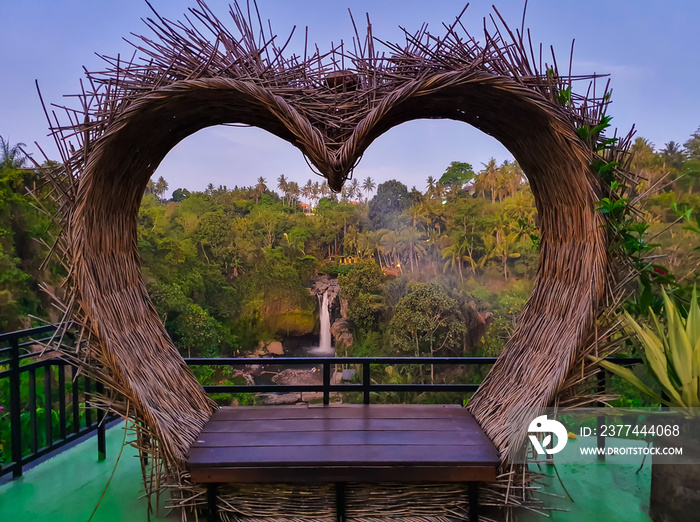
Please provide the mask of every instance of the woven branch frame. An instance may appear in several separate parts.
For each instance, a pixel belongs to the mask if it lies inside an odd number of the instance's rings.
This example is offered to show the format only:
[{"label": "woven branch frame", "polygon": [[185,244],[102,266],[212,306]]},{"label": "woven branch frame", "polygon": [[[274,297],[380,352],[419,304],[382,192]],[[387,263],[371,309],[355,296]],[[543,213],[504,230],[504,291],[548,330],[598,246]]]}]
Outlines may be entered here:
[{"label": "woven branch frame", "polygon": [[[79,109],[64,107],[64,124],[54,114],[49,123],[64,161],[62,167],[49,173],[59,198],[63,231],[55,246],[69,268],[63,305],[67,316],[83,325],[86,367],[106,381],[119,397],[115,404],[135,422],[138,449],[155,457],[157,472],[171,479],[147,479],[148,490],[158,490],[169,482],[188,483],[184,463],[188,448],[215,409],[171,342],[151,302],[141,277],[136,237],[136,218],[146,183],[167,153],[184,138],[207,126],[238,122],[263,128],[297,147],[337,191],[372,141],[398,124],[424,117],[463,121],[498,139],[513,155],[528,176],[536,201],[542,238],[540,260],[533,293],[504,352],[468,406],[505,459],[512,439],[507,414],[510,407],[544,408],[564,397],[573,402],[572,391],[591,371],[584,359],[596,343],[595,320],[611,300],[617,265],[608,255],[609,239],[596,206],[606,187],[590,167],[605,136],[583,141],[576,129],[599,125],[610,100],[608,86],[596,95],[595,76],[560,75],[553,55],[551,65],[536,57],[529,36],[509,30],[498,14],[492,30],[484,29],[482,45],[466,32],[459,18],[438,38],[421,29],[402,45],[379,42],[369,28],[363,40],[357,32],[354,51],[336,48],[325,54],[285,57],[274,41],[235,3],[230,12],[238,33],[234,36],[201,1],[189,13],[196,23],[174,23],[158,17],[145,21],[158,38],[139,37],[135,57],[129,62],[105,57],[108,70],[87,74],[88,89],[81,92]],[[631,135],[604,149],[604,160],[625,163]],[[571,91],[573,82],[589,84],[586,96]],[[383,44],[384,55],[375,51],[376,42]],[[630,175],[620,166],[617,175],[622,178]]]}]

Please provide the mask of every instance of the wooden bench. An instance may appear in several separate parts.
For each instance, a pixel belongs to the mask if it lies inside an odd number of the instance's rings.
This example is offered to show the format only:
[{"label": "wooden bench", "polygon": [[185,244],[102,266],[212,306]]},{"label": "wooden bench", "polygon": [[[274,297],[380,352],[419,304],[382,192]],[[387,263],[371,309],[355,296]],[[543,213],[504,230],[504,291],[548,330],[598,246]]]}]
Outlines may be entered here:
[{"label": "wooden bench", "polygon": [[495,481],[499,460],[497,450],[466,409],[453,405],[302,405],[298,406],[228,407],[217,411],[208,422],[189,451],[188,465],[193,483],[207,483],[209,520],[218,521],[216,498],[218,484],[229,483],[336,483],[336,520],[345,521],[345,483],[412,482],[469,482],[469,520],[478,520],[478,499],[479,483]]}]

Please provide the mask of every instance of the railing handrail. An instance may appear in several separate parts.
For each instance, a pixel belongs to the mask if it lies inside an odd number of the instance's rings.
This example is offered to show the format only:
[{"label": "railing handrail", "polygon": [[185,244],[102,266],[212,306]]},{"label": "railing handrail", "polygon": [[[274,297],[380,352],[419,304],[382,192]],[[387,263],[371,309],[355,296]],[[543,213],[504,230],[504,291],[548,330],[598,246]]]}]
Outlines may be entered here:
[{"label": "railing handrail", "polygon": [[248,358],[244,357],[226,358],[184,358],[189,365],[233,366],[257,364],[280,365],[284,364],[303,365],[311,363],[322,364],[361,364],[367,362],[371,364],[453,364],[480,365],[486,365],[493,364],[497,361],[498,357],[434,357],[427,356],[373,357],[320,357],[313,356],[309,357],[262,357]]},{"label": "railing handrail", "polygon": [[30,337],[56,331],[63,326],[63,323],[56,323],[54,324],[50,324],[33,328],[4,333],[0,334],[0,342],[9,342],[15,339],[19,339],[25,337]]},{"label": "railing handrail", "polygon": [[[50,340],[51,336],[45,336],[63,328],[70,329],[73,324],[59,323],[35,328],[0,334],[0,342],[10,344],[0,350],[0,364],[9,368],[0,372],[0,379],[9,379],[10,398],[9,411],[11,446],[11,462],[0,468],[0,477],[11,472],[14,478],[21,476],[24,466],[89,434],[97,431],[98,459],[104,459],[106,443],[105,436],[105,423],[113,419],[115,415],[107,415],[106,411],[87,404],[97,394],[104,394],[104,386],[86,376],[81,379],[85,391],[80,391],[78,380],[78,370],[70,361],[60,356],[60,352],[27,351],[33,344]],[[39,448],[38,404],[37,382],[39,377],[43,377],[44,417],[45,426],[43,430],[45,445]],[[28,399],[23,405],[20,399],[21,393],[20,376],[27,374]],[[70,390],[66,385],[66,367],[72,368],[72,384]],[[21,415],[29,414],[29,432],[22,428]],[[58,413],[58,426],[54,430],[52,413]],[[85,408],[84,427],[80,417],[80,408]],[[71,397],[73,407],[65,403],[69,393]],[[43,357],[26,364],[21,363],[35,357]],[[58,353],[57,357],[46,357],[46,353]],[[23,436],[28,436],[30,441],[23,443]],[[57,373],[54,381],[52,367]],[[73,426],[68,429],[69,421]],[[53,406],[57,402],[57,411]],[[44,373],[37,373],[42,368]]]},{"label": "railing handrail", "polygon": [[[64,368],[72,363],[60,357],[49,358],[21,365],[20,361],[43,354],[43,352],[19,353],[34,343],[49,340],[50,336],[39,340],[38,336],[55,332],[64,327],[68,330],[72,324],[59,323],[0,334],[0,343],[10,344],[0,350],[6,359],[0,362],[10,368],[0,372],[0,378],[10,378],[11,419],[13,456],[12,463],[0,469],[0,476],[11,471],[15,477],[20,476],[24,465],[73,441],[78,437],[96,430],[98,434],[98,451],[103,459],[105,446],[104,424],[106,420],[104,412],[98,414],[97,423],[90,421],[92,407],[86,410],[86,427],[67,434],[65,427],[65,383]],[[322,366],[322,384],[287,385],[283,384],[225,385],[204,385],[204,390],[209,393],[322,392],[324,404],[329,404],[330,392],[362,392],[364,404],[370,404],[370,394],[374,392],[475,392],[480,384],[469,383],[461,384],[423,383],[401,384],[387,384],[372,382],[371,369],[373,365],[494,365],[498,357],[440,357],[418,356],[338,357],[334,356],[318,357],[273,357],[186,358],[185,362],[190,366],[247,366],[251,365],[282,366]],[[28,372],[30,385],[34,387],[34,392],[30,388],[31,403],[36,410],[36,369],[58,366],[58,385],[63,387],[58,399],[61,410],[60,440],[53,442],[49,423],[46,428],[47,446],[39,449],[36,442],[36,411],[30,411],[33,441],[30,455],[25,457],[18,453],[20,436],[19,407],[19,375]],[[362,367],[362,383],[332,384],[331,368],[335,365],[356,365]],[[605,359],[624,366],[629,366],[643,362],[641,358],[627,357],[609,357]],[[607,371],[601,369],[598,386],[599,393],[605,390]],[[51,391],[51,379],[44,378],[45,394]],[[85,395],[92,395],[91,387],[86,379]],[[73,408],[74,423],[78,410],[74,395]],[[100,384],[96,383],[95,392],[100,393]]]}]

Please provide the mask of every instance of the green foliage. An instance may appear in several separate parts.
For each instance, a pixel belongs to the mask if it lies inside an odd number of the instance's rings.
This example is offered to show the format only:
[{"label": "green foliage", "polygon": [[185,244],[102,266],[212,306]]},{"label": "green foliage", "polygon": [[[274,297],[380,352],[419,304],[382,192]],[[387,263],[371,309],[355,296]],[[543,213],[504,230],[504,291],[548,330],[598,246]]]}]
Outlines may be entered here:
[{"label": "green foliage", "polygon": [[[208,186],[203,193],[177,189],[166,202],[166,180],[150,181],[138,215],[138,240],[144,279],[165,327],[183,354],[228,356],[253,351],[261,339],[278,339],[314,330],[316,302],[307,289],[319,273],[338,278],[356,343],[348,350],[356,355],[395,355],[399,353],[431,353],[428,317],[432,309],[448,310],[449,321],[455,320],[446,340],[440,327],[433,333],[432,352],[497,356],[513,330],[531,290],[540,253],[535,200],[522,169],[513,161],[498,162],[492,158],[476,174],[468,162],[452,162],[443,173],[427,177],[425,187],[409,189],[396,179],[381,184],[368,202],[376,182],[347,183],[340,195],[331,194],[327,186],[310,181],[300,186],[284,176],[261,178],[250,187]],[[660,151],[641,137],[633,143],[632,167],[648,180],[635,188],[615,184],[617,163],[602,160],[613,141],[603,136],[611,121],[607,118],[598,125],[579,129],[580,137],[601,153],[591,166],[609,188],[598,206],[606,216],[614,254],[631,258],[643,277],[628,309],[634,315],[646,314],[649,306],[658,313],[662,306],[660,287],[667,287],[685,314],[700,257],[694,250],[700,228],[694,208],[700,203],[698,131],[682,147],[671,141]],[[29,314],[47,317],[48,309],[38,293],[38,280],[60,283],[60,268],[39,271],[43,256],[33,238],[44,238],[49,222],[35,210],[25,192],[37,180],[34,172],[18,169],[19,150],[4,142],[0,174],[0,327],[7,329],[27,324]],[[378,369],[373,376],[380,380],[422,379],[427,366],[418,372]],[[626,200],[651,187],[652,193],[640,215],[630,215]],[[421,284],[432,283],[430,303],[411,303]],[[568,87],[554,92],[562,104],[571,103]],[[415,327],[416,338],[400,339],[412,329],[397,327],[401,320]],[[232,377],[215,373],[206,378],[233,383]],[[227,393],[219,398],[221,404],[242,398]],[[658,183],[670,171],[669,186]],[[627,392],[629,401],[640,399]],[[667,258],[653,258],[661,251]],[[300,202],[310,205],[302,212]]]},{"label": "green foliage", "polygon": [[31,170],[23,169],[23,156],[18,145],[12,146],[0,137],[0,332],[26,327],[33,323],[28,316],[46,316],[51,310],[48,301],[42,294],[39,288],[40,281],[54,283],[62,273],[62,269],[52,263],[46,269],[41,266],[47,253],[41,245],[41,241],[50,242],[49,233],[52,227],[49,216],[39,211],[33,197],[27,193],[31,187],[38,199],[42,199],[44,193],[36,186],[41,184],[37,174]]},{"label": "green foliage", "polygon": [[[37,430],[37,446],[41,448],[60,439],[60,401],[55,384],[50,397],[45,396],[44,380],[48,378],[55,383],[58,378],[58,368],[54,366],[36,369],[35,410]],[[2,378],[0,382],[0,464],[10,463],[12,449],[10,423],[10,385],[9,378]],[[29,372],[22,372],[20,376],[20,414],[22,455],[28,455],[31,450],[31,411],[29,377]],[[73,406],[72,399],[77,396],[80,405],[78,419],[80,427],[86,427],[85,407],[85,390],[83,378],[74,381],[67,377],[65,382],[66,386],[65,420],[67,432],[71,433],[74,428]],[[42,428],[46,423],[46,411],[49,404],[51,412],[52,440],[47,442],[46,431]],[[25,359],[20,362],[21,367],[32,364],[33,360]],[[10,369],[6,365],[0,365],[0,372]]]},{"label": "green foliage", "polygon": [[393,316],[389,324],[390,339],[393,346],[403,354],[428,355],[450,352],[458,354],[462,346],[466,330],[457,302],[448,296],[440,285],[426,283],[413,283],[408,287],[409,293],[401,299],[395,308]]},{"label": "green foliage", "polygon": [[582,140],[592,145],[592,148],[597,151],[600,151],[613,145],[617,140],[616,138],[604,139],[601,140],[602,133],[610,126],[611,116],[605,115],[601,119],[600,123],[594,126],[586,125],[577,128],[577,133]]},{"label": "green foliage", "polygon": [[449,186],[456,186],[461,187],[474,179],[475,175],[472,166],[468,163],[452,161],[445,172],[441,177],[439,181],[442,185]]},{"label": "green foliage", "polygon": [[372,331],[362,332],[356,335],[352,346],[349,355],[355,357],[366,357],[389,356],[396,355],[395,351],[391,345],[385,341],[383,332],[376,330]]},{"label": "green foliage", "polygon": [[656,402],[679,408],[685,408],[690,414],[694,413],[693,408],[700,408],[700,308],[695,290],[693,292],[686,318],[667,294],[663,292],[665,323],[652,312],[653,329],[639,324],[629,314],[625,313],[625,327],[629,334],[633,336],[641,346],[648,370],[666,395],[663,397],[644,383],[641,379],[630,370],[605,360],[597,361],[599,365],[623,379]]},{"label": "green foliage", "polygon": [[392,227],[397,216],[411,205],[411,199],[407,187],[401,182],[395,180],[391,180],[378,185],[376,194],[369,203],[369,218],[376,229]]},{"label": "green foliage", "polygon": [[356,328],[363,332],[369,332],[377,329],[385,307],[383,292],[385,274],[375,262],[370,260],[360,260],[345,274],[339,275],[338,280],[341,290],[341,297],[348,300],[348,318]]},{"label": "green foliage", "polygon": [[700,126],[684,144],[684,150],[687,157],[692,160],[700,160]]},{"label": "green foliage", "polygon": [[[639,291],[628,300],[625,307],[635,315],[645,315],[650,308],[657,311],[661,308],[662,302],[658,294],[654,292],[654,288],[675,283],[675,277],[663,266],[649,262],[649,255],[658,245],[647,240],[649,227],[648,223],[636,215],[628,204],[629,199],[620,195],[626,191],[627,187],[613,180],[610,184],[610,196],[604,198],[598,202],[598,208],[606,218],[606,228],[610,231],[612,240],[610,249],[612,253],[628,260],[634,270],[638,272]],[[610,164],[598,168],[599,173],[606,173]]]},{"label": "green foliage", "polygon": [[514,283],[509,290],[500,292],[492,290],[483,285],[470,287],[470,294],[476,301],[477,308],[485,313],[490,312],[492,316],[492,320],[481,343],[471,355],[480,356],[498,356],[513,332],[518,317],[522,312],[529,297],[532,287],[532,282],[526,280]]},{"label": "green foliage", "polygon": [[380,318],[384,309],[384,301],[383,296],[371,293],[361,292],[352,302],[348,309],[348,319],[352,322],[354,326],[362,331],[369,332],[375,330],[378,326]]},{"label": "green foliage", "polygon": [[361,293],[376,293],[380,291],[385,278],[384,274],[380,267],[372,261],[366,260],[361,260],[345,275],[340,275],[338,279],[342,292],[342,296],[351,301],[355,300]]},{"label": "green foliage", "polygon": [[172,201],[180,203],[190,195],[190,191],[186,189],[180,188],[178,188],[173,192],[172,197]]}]

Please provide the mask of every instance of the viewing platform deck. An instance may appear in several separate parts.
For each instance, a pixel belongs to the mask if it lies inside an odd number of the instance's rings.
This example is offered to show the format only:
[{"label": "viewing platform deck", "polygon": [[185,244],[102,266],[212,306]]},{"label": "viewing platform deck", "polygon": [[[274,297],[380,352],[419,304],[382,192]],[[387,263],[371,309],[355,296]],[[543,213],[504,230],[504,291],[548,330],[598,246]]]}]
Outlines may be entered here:
[{"label": "viewing platform deck", "polygon": [[224,408],[214,413],[190,449],[188,463],[193,482],[209,483],[209,520],[218,520],[215,497],[217,484],[235,483],[334,483],[337,491],[336,520],[345,520],[344,484],[348,482],[370,483],[387,482],[413,483],[428,482],[470,482],[469,502],[470,520],[478,520],[478,483],[495,481],[499,460],[497,450],[467,410],[457,405],[315,405]]}]

